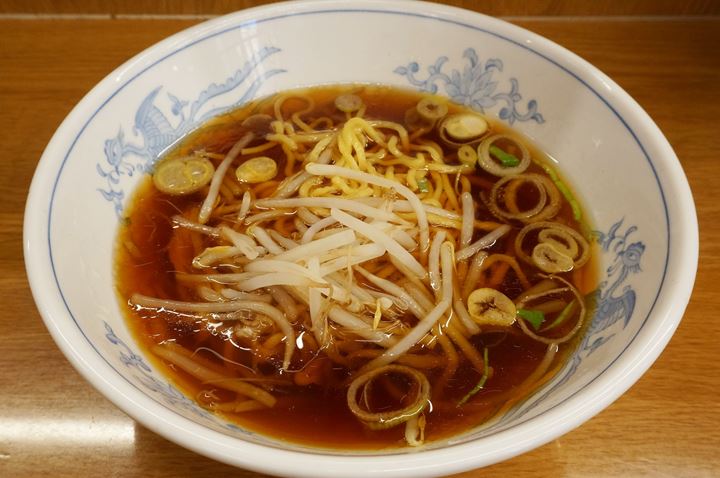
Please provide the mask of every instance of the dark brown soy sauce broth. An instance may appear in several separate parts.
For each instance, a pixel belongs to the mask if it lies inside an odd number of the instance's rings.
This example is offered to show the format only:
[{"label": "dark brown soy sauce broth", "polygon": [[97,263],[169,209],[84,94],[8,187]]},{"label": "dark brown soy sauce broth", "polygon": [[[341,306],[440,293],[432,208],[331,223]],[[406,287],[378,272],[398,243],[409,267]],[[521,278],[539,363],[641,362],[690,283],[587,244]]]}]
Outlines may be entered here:
[{"label": "dark brown soy sauce broth", "polygon": [[[117,290],[123,304],[134,293],[181,300],[198,300],[196,293],[175,280],[175,271],[191,272],[190,262],[198,250],[211,243],[199,234],[173,228],[170,217],[199,207],[206,190],[189,196],[171,197],[158,192],[147,177],[136,191],[127,209],[127,216],[120,231],[116,256]],[[343,382],[350,372],[334,364],[333,379],[324,386],[313,385],[277,392],[278,404],[271,409],[224,416],[252,430],[292,442],[332,448],[374,449],[404,445],[404,426],[371,432],[348,410]],[[426,440],[431,441],[460,433],[489,419],[506,403],[523,398],[513,396],[513,391],[534,371],[545,352],[546,346],[526,337],[516,325],[510,332],[489,329],[470,339],[479,352],[488,347],[492,373],[483,390],[460,408],[456,404],[480,380],[480,374],[464,361],[443,390],[433,390],[431,414],[427,412]],[[198,350],[196,357],[226,374],[240,377],[247,376],[247,369],[242,364],[253,363],[250,350],[230,340],[229,326],[218,322],[203,323],[169,314],[151,314],[127,306],[127,319],[134,336],[145,350],[157,343],[173,340],[190,350]],[[379,118],[403,123],[404,112],[415,105],[420,97],[417,92],[381,87],[323,87],[302,92],[314,100],[316,108],[308,117],[330,116],[338,123],[344,120],[344,114],[337,111],[333,103],[338,94],[349,91],[361,93],[367,107],[366,118]],[[181,140],[167,155],[185,155],[197,149],[224,154],[245,132],[239,124],[246,115],[261,112],[272,115],[272,100],[266,99],[218,117]],[[171,380],[190,397],[195,398],[210,387],[171,365],[155,359],[155,365],[166,371]],[[594,288],[596,280],[595,267],[592,261],[570,277],[585,294]],[[397,406],[403,398],[382,393],[383,387],[374,387],[373,404],[380,408]],[[523,290],[511,269],[499,289],[512,298]],[[512,254],[516,229],[488,251]],[[259,154],[275,158],[279,166],[278,180],[283,179],[284,153],[277,147]],[[532,204],[537,193],[531,188],[520,188],[518,205]],[[287,119],[291,111],[305,109],[306,102],[294,99],[286,102],[283,110]],[[558,216],[562,222],[576,226],[570,206],[565,202]],[[562,346],[555,362],[557,367],[574,348],[577,340]],[[313,357],[298,351],[292,369],[297,369],[307,364]],[[550,164],[549,159],[529,142],[525,142],[533,157]],[[477,219],[495,220],[479,200]],[[492,122],[494,132],[512,132],[510,128],[498,122]],[[489,184],[496,179],[479,169],[476,176]],[[410,395],[411,386],[399,382],[395,388]],[[432,385],[442,369],[426,373]],[[545,174],[534,162],[527,171]],[[221,398],[232,399],[232,394],[214,389]],[[473,185],[473,197],[488,193]],[[525,267],[531,283],[539,279]],[[226,360],[220,360],[207,349],[225,356]],[[450,112],[462,110],[458,106],[450,105]]]}]

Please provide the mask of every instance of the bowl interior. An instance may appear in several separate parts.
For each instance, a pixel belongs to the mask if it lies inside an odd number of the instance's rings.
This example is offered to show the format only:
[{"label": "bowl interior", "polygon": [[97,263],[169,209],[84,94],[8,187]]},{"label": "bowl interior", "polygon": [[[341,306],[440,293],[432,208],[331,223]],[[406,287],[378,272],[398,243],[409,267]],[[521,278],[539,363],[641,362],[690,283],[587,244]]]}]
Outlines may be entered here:
[{"label": "bowl interior", "polygon": [[[33,291],[50,329],[65,352],[88,379],[119,405],[157,430],[179,419],[188,430],[218,432],[201,438],[238,437],[248,441],[299,451],[309,448],[262,436],[221,420],[195,405],[157,373],[135,345],[124,322],[113,287],[113,250],[116,231],[123,209],[136,184],[161,151],[209,117],[248,100],[294,87],[342,83],[380,83],[433,91],[497,117],[525,133],[559,162],[559,168],[590,210],[601,257],[601,279],[595,316],[585,339],[557,377],[529,399],[495,421],[451,440],[428,445],[436,448],[533,428],[543,416],[555,424],[535,445],[548,440],[590,416],[622,393],[659,353],[680,318],[669,298],[680,295],[681,309],[688,299],[667,284],[693,273],[678,265],[692,258],[692,251],[670,248],[671,237],[678,241],[677,225],[684,221],[680,208],[693,206],[676,159],[655,126],[623,91],[587,64],[546,40],[497,20],[438,6],[376,2],[332,8],[314,2],[252,10],[209,22],[176,36],[139,55],[100,83],[69,116],[49,145],[35,179],[28,208],[26,250]],[[667,197],[679,197],[681,204],[669,206]],[[505,455],[523,451],[517,447]],[[310,449],[328,454],[338,452]]]}]

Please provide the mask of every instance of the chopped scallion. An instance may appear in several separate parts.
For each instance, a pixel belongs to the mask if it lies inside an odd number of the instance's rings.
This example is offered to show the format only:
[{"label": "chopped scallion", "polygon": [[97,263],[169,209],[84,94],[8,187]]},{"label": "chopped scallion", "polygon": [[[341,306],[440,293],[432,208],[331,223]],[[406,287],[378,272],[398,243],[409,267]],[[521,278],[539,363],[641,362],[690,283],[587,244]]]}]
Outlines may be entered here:
[{"label": "chopped scallion", "polygon": [[571,207],[573,214],[575,220],[579,221],[582,216],[581,210],[579,204],[566,184],[560,179],[555,171],[550,167],[546,165],[542,165],[543,168],[559,190],[567,200]]},{"label": "chopped scallion", "polygon": [[574,311],[576,303],[576,299],[567,304],[556,318],[552,323],[543,329],[545,331],[550,330],[557,327],[563,323],[571,316]]},{"label": "chopped scallion", "polygon": [[419,191],[422,193],[426,193],[429,192],[429,186],[428,181],[426,178],[422,178],[417,181]]},{"label": "chopped scallion", "polygon": [[489,377],[489,358],[488,349],[489,348],[485,347],[483,353],[483,374],[480,379],[477,385],[469,392],[458,402],[457,407],[459,407],[466,403],[469,399],[481,390],[484,386]]},{"label": "chopped scallion", "polygon": [[545,316],[542,311],[526,309],[517,309],[517,315],[528,322],[533,326],[537,331],[545,320]]},{"label": "chopped scallion", "polygon": [[490,146],[489,151],[491,155],[498,159],[503,167],[514,167],[520,165],[520,160],[515,156],[507,152],[496,146]]}]

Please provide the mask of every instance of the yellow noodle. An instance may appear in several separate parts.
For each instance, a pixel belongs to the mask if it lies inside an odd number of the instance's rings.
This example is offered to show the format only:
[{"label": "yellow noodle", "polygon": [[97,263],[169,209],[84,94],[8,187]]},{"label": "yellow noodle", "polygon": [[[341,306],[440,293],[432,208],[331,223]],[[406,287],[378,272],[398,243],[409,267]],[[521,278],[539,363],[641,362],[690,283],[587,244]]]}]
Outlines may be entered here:
[{"label": "yellow noodle", "polygon": [[407,171],[406,180],[409,188],[413,191],[417,191],[419,187],[416,178],[416,173],[417,173],[416,169],[412,168]]},{"label": "yellow noodle", "polygon": [[329,136],[322,139],[316,143],[312,150],[308,153],[302,163],[316,162],[318,159],[320,154],[334,141],[335,137],[333,136]]},{"label": "yellow noodle", "polygon": [[443,186],[442,175],[436,172],[429,172],[432,178],[434,183],[434,189],[432,197],[439,205],[441,196],[443,192]]},{"label": "yellow noodle", "polygon": [[266,341],[262,343],[262,347],[270,350],[276,347],[281,344],[285,337],[282,333],[278,332],[270,336]]},{"label": "yellow noodle", "polygon": [[390,129],[395,130],[398,134],[401,143],[403,148],[408,151],[410,150],[410,143],[407,131],[403,126],[395,122],[378,120],[374,120],[368,123],[376,128],[385,129]]},{"label": "yellow noodle", "polygon": [[332,129],[334,123],[332,119],[328,117],[325,116],[314,119],[309,125],[314,129]]},{"label": "yellow noodle", "polygon": [[232,191],[227,185],[225,181],[223,181],[220,186],[220,196],[227,202],[231,202],[234,200],[234,196]]},{"label": "yellow noodle", "polygon": [[455,348],[452,343],[442,331],[439,325],[436,328],[435,335],[446,357],[447,362],[446,367],[438,381],[434,384],[435,394],[441,394],[446,384],[455,374],[459,365],[459,357]]},{"label": "yellow noodle", "polygon": [[459,214],[462,214],[459,204],[458,199],[453,188],[450,183],[448,176],[442,173],[441,178],[442,178],[443,190],[451,207]]},{"label": "yellow noodle", "polygon": [[281,94],[274,103],[273,108],[275,116],[277,120],[284,121],[282,110],[283,105],[289,100],[296,99],[300,100],[306,103],[306,107],[303,109],[295,112],[290,116],[294,119],[296,115],[298,116],[312,111],[315,106],[314,100],[308,96],[295,93],[289,94]]},{"label": "yellow noodle", "polygon": [[266,196],[270,194],[276,189],[280,182],[276,180],[269,180],[271,181],[266,181],[255,186],[253,192],[257,198],[261,198]]},{"label": "yellow noodle", "polygon": [[515,272],[522,286],[526,289],[530,288],[531,286],[526,276],[520,267],[517,261],[514,257],[503,254],[492,254],[483,262],[481,270],[487,270],[490,266],[496,262],[501,261],[508,263]]},{"label": "yellow noodle", "polygon": [[210,409],[208,410],[229,413],[239,413],[263,409],[267,407],[260,402],[253,400],[237,400],[231,402],[211,403],[204,407]]},{"label": "yellow noodle", "polygon": [[390,160],[381,160],[373,161],[377,164],[384,166],[402,165],[408,168],[420,169],[426,167],[426,160],[421,157],[414,158],[407,156],[403,156],[398,158]]},{"label": "yellow noodle", "polygon": [[504,224],[492,221],[485,221],[475,220],[474,223],[474,228],[482,230],[491,231],[503,225]]},{"label": "yellow noodle", "polygon": [[[341,131],[338,140],[338,148],[345,166],[370,172],[375,171],[367,161],[365,155],[364,134],[377,143],[383,143],[384,139],[381,134],[366,121],[364,119],[355,117],[346,122]],[[354,151],[355,157],[352,156]]]},{"label": "yellow noodle", "polygon": [[[418,368],[429,369],[437,368],[446,365],[447,361],[434,355],[426,355],[407,353],[397,358],[397,363],[407,365]],[[348,354],[348,359],[359,358],[374,358],[380,355],[383,351],[379,349],[359,349]]]},{"label": "yellow noodle", "polygon": [[444,156],[440,147],[436,143],[429,141],[420,141],[419,144],[414,144],[410,145],[410,150],[414,150],[423,151],[427,152],[431,158],[434,162],[444,164]]},{"label": "yellow noodle", "polygon": [[294,153],[292,149],[288,147],[284,142],[282,148],[286,156],[286,163],[284,172],[285,176],[290,176],[294,173],[295,169],[296,158]]},{"label": "yellow noodle", "polygon": [[248,155],[260,153],[276,147],[278,143],[274,141],[269,141],[257,146],[242,149],[240,153],[242,155]]},{"label": "yellow noodle", "polygon": [[236,212],[240,209],[242,204],[236,201],[232,203],[219,206],[215,208],[212,213],[212,216],[222,216],[227,214]]},{"label": "yellow noodle", "polygon": [[309,195],[313,197],[322,197],[331,196],[336,195],[334,194],[341,191],[337,186],[327,186],[324,187],[311,188]]},{"label": "yellow noodle", "polygon": [[322,183],[322,178],[315,176],[310,178],[303,182],[298,191],[298,195],[301,197],[309,197],[311,193],[311,190]]},{"label": "yellow noodle", "polygon": [[363,103],[359,110],[356,112],[355,116],[361,118],[363,118],[365,114],[366,110],[366,105]]},{"label": "yellow noodle", "polygon": [[222,184],[230,191],[232,196],[231,200],[233,200],[235,196],[239,196],[242,194],[243,190],[237,181],[235,174],[226,174],[223,180]]},{"label": "yellow noodle", "polygon": [[482,373],[484,361],[478,351],[467,340],[458,329],[453,320],[451,320],[444,330],[450,338],[460,349],[473,366],[478,372]]}]

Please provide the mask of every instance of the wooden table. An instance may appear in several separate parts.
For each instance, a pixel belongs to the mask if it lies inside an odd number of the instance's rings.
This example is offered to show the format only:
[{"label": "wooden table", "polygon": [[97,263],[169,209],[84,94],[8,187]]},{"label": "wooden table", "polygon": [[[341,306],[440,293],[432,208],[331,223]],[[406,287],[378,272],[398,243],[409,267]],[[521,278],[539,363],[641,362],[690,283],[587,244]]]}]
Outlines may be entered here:
[{"label": "wooden table", "polygon": [[[610,18],[552,18],[534,17],[512,21],[568,47],[606,72],[640,102],[668,137],[680,158],[694,192],[700,223],[700,262],[695,290],[682,323],[664,353],[648,373],[617,402],[578,429],[534,451],[483,470],[467,472],[457,477],[590,476],[720,476],[720,346],[720,81],[720,17]],[[86,17],[78,19],[0,18],[0,313],[0,477],[58,476],[119,476],[126,477],[225,476],[258,477],[255,473],[235,469],[187,451],[143,428],[98,394],[72,368],[49,337],[33,302],[25,274],[22,251],[22,218],[27,191],[40,154],[62,119],[90,88],[121,62],[166,36],[200,21],[151,18],[120,19]]]}]

